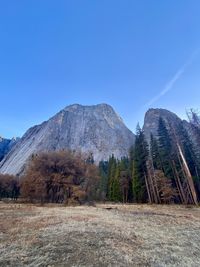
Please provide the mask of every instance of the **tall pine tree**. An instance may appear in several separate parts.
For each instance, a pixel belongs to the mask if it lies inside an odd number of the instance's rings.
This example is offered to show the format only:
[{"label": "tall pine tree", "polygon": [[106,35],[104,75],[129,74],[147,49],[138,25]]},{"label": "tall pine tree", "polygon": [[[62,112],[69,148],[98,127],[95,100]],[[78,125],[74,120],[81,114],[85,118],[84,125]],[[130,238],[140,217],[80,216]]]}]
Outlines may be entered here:
[{"label": "tall pine tree", "polygon": [[136,129],[136,138],[134,150],[133,169],[133,182],[132,180],[133,188],[133,193],[134,201],[139,202],[147,202],[148,200],[148,186],[146,181],[147,179],[147,165],[146,165],[148,158],[148,147],[144,134],[139,125],[138,125]]}]

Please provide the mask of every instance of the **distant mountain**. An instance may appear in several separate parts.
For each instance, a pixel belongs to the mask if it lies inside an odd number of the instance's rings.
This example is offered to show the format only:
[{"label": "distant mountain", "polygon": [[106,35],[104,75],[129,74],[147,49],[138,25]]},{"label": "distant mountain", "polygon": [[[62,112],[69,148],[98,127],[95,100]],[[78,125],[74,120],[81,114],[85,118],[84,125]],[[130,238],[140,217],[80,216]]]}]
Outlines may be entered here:
[{"label": "distant mountain", "polygon": [[50,119],[40,124],[29,129],[17,144],[13,147],[0,164],[0,173],[7,173],[17,175],[21,174],[23,172],[27,162],[32,154],[38,153],[42,151],[48,151],[66,149],[79,150],[85,153],[92,152],[96,162],[107,159],[113,154],[118,158],[128,155],[129,149],[134,143],[135,137],[133,133],[127,128],[122,120],[114,110],[112,107],[106,104],[102,104],[91,106],[84,106],[77,104],[66,107]]},{"label": "distant mountain", "polygon": [[5,156],[11,149],[16,143],[19,139],[18,138],[8,139],[7,139],[0,137],[0,161],[2,161],[2,160]]}]

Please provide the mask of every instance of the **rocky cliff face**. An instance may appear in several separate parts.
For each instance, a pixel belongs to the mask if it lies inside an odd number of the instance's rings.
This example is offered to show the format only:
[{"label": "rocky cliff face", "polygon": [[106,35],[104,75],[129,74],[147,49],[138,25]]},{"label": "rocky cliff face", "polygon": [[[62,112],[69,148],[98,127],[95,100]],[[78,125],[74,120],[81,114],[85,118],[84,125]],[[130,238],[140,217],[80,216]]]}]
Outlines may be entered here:
[{"label": "rocky cliff face", "polygon": [[112,107],[106,104],[102,104],[93,106],[84,106],[76,104],[67,107],[61,111],[49,120],[28,130],[18,143],[13,148],[3,160],[0,164],[0,173],[18,174],[22,173],[27,162],[31,155],[43,151],[48,151],[65,149],[78,150],[88,153],[89,152],[93,152],[95,162],[106,159],[113,154],[119,158],[123,156],[127,156],[130,146],[134,144],[135,136],[125,125],[120,117],[115,112]]},{"label": "rocky cliff face", "polygon": [[149,109],[146,114],[145,117],[143,129],[147,140],[149,143],[151,132],[155,137],[157,134],[159,118],[161,117],[166,123],[167,128],[170,124],[171,125],[176,136],[178,140],[183,138],[183,136],[180,136],[180,127],[184,127],[182,128],[185,129],[188,136],[193,145],[194,150],[199,147],[200,138],[199,135],[199,130],[197,134],[197,132],[194,127],[191,123],[186,121],[187,120],[182,120],[175,114],[167,110],[163,109]]},{"label": "rocky cliff face", "polygon": [[146,112],[145,116],[143,129],[146,137],[149,142],[151,133],[155,136],[157,135],[158,125],[159,120],[160,116],[166,123],[166,126],[170,124],[171,125],[172,125],[175,130],[175,131],[182,122],[182,120],[175,114],[167,110],[163,109],[150,109]]}]

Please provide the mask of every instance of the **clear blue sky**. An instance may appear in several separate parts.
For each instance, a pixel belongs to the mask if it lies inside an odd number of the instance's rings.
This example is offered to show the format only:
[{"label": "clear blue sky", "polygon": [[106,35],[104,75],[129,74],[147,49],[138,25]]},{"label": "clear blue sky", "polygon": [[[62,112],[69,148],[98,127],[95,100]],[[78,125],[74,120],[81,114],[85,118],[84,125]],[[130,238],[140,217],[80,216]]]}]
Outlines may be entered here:
[{"label": "clear blue sky", "polygon": [[134,130],[137,122],[142,122],[145,111],[150,107],[161,107],[169,109],[184,117],[185,109],[191,107],[200,108],[200,0],[194,0],[97,0],[10,0],[0,2],[0,135],[5,137],[20,136],[31,126],[47,119],[66,106],[73,103],[88,104],[106,103],[111,104],[122,117],[130,129]]}]

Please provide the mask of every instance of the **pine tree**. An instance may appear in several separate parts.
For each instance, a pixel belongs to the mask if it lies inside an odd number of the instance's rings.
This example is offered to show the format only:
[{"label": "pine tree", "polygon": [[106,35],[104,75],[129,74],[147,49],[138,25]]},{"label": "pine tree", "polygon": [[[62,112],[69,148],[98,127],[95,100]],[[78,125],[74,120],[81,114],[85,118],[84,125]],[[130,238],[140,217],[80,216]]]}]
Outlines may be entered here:
[{"label": "pine tree", "polygon": [[[177,201],[181,201],[181,202],[186,204],[191,203],[197,204],[197,200],[196,193],[192,176],[187,163],[183,148],[184,146],[179,135],[179,138],[176,134],[181,135],[177,131],[172,124],[168,124],[168,128],[167,128],[164,120],[160,117],[158,128],[158,135],[159,153],[161,158],[162,164],[162,170],[167,178],[171,180],[172,186],[177,188],[178,193],[177,197]],[[185,138],[182,136],[183,140]]]},{"label": "pine tree", "polygon": [[[182,171],[180,163],[181,161],[179,156],[179,152],[177,151],[176,136],[171,136],[173,131],[173,135],[174,133],[172,125],[171,128],[171,132],[167,129],[165,121],[161,118],[159,119],[158,130],[158,144],[160,159],[161,157],[162,166],[161,170],[162,170],[164,174],[169,180],[172,184],[172,186],[177,188],[178,193],[176,201],[178,202],[187,203],[187,200],[183,184],[183,180]],[[170,128],[169,126],[168,124],[168,128]]]},{"label": "pine tree", "polygon": [[130,168],[130,162],[129,158],[125,157],[123,157],[119,162],[120,175],[119,179],[120,187],[120,198],[122,199],[123,203],[131,202],[133,198],[132,187],[131,175]]},{"label": "pine tree", "polygon": [[[133,191],[133,196],[134,202],[139,202],[141,199],[142,188],[142,184],[141,182],[139,170],[138,171],[139,167],[138,161],[139,160],[135,159],[133,165],[132,181]],[[144,188],[144,185],[143,186]]]},{"label": "pine tree", "polygon": [[109,200],[113,201],[114,187],[114,182],[116,173],[116,169],[117,163],[115,158],[114,155],[112,155],[109,160],[108,165],[108,189],[109,187],[108,192],[108,196]]},{"label": "pine tree", "polygon": [[133,186],[133,190],[134,200],[137,202],[146,202],[149,197],[148,189],[147,176],[147,165],[146,165],[148,158],[148,146],[144,136],[144,134],[139,125],[138,124],[136,131],[136,138],[134,151],[133,170],[133,180],[132,182]]},{"label": "pine tree", "polygon": [[172,142],[170,134],[166,126],[165,121],[161,118],[159,118],[158,129],[158,153],[160,156],[161,162],[162,162],[160,167],[159,165],[159,169],[161,168],[166,176],[171,179],[173,179],[173,170],[171,162],[172,152]]},{"label": "pine tree", "polygon": [[187,163],[193,177],[198,177],[199,179],[200,171],[200,163],[198,157],[196,156],[194,146],[192,142],[189,137],[188,133],[187,132],[183,126],[182,123],[180,123],[178,129],[178,135],[180,140],[181,146],[183,150]]},{"label": "pine tree", "polygon": [[101,179],[100,186],[100,190],[102,199],[105,200],[108,198],[108,161],[101,161],[99,164],[99,170]]},{"label": "pine tree", "polygon": [[161,201],[160,195],[159,193],[157,181],[155,173],[158,170],[162,170],[162,163],[159,152],[158,143],[156,137],[155,139],[153,135],[151,132],[150,139],[150,150],[148,164],[148,169],[150,180],[150,191],[152,199],[152,202],[157,204],[162,202]]},{"label": "pine tree", "polygon": [[122,201],[120,189],[120,181],[119,183],[120,177],[120,163],[118,162],[116,166],[114,179],[113,180],[112,198],[111,200],[118,202],[118,201]]},{"label": "pine tree", "polygon": [[199,164],[200,162],[200,116],[198,112],[192,109],[189,109],[191,110],[187,112],[187,114],[190,124],[189,136],[191,139],[194,146],[193,147],[195,153],[196,159],[197,157]]},{"label": "pine tree", "polygon": [[156,138],[155,139],[153,135],[151,132],[150,139],[150,153],[152,161],[154,168],[158,170],[162,170],[163,169],[162,165],[162,161],[160,155],[158,144],[158,142]]}]

